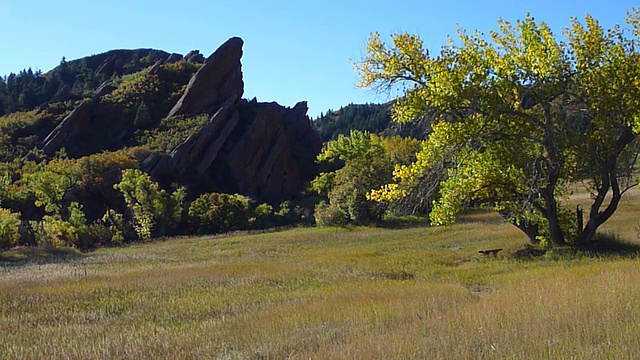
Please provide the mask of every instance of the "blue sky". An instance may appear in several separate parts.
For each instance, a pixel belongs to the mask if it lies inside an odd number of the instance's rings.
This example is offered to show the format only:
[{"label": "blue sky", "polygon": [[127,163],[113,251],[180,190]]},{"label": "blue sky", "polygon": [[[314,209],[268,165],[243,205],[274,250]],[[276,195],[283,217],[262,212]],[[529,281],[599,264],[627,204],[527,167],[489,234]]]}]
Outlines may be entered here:
[{"label": "blue sky", "polygon": [[198,48],[206,57],[231,36],[240,36],[245,40],[243,63],[246,98],[257,97],[259,101],[275,101],[290,107],[302,99],[309,102],[311,116],[351,103],[390,101],[390,97],[356,87],[357,77],[349,60],[360,60],[370,33],[376,31],[385,36],[397,32],[419,33],[431,51],[438,51],[448,34],[454,35],[457,24],[468,30],[478,29],[485,32],[495,28],[498,17],[511,21],[523,18],[528,11],[538,20],[548,22],[557,33],[568,24],[570,17],[583,18],[585,13],[593,14],[605,27],[624,22],[626,10],[638,5],[631,1],[547,1],[488,0],[482,1],[384,1],[378,0],[358,1],[259,1],[255,0],[213,1],[115,0],[111,1],[71,0],[0,0],[0,75],[30,67],[46,71],[56,66],[64,55],[69,60],[118,48],[155,48],[184,54]]}]

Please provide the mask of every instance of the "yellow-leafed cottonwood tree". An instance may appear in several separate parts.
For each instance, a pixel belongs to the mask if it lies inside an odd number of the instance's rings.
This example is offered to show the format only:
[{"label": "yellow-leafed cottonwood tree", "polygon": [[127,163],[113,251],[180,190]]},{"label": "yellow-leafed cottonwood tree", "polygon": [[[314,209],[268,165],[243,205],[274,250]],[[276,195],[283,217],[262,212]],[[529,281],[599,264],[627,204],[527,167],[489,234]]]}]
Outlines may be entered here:
[{"label": "yellow-leafed cottonwood tree", "polygon": [[[573,18],[560,41],[545,22],[537,22],[530,15],[515,24],[499,20],[499,29],[486,36],[476,31],[473,35],[459,29],[459,40],[452,40],[435,56],[428,53],[418,35],[394,34],[389,45],[374,33],[369,40],[365,57],[356,66],[360,76],[360,86],[386,91],[400,88],[404,93],[395,103],[393,115],[395,121],[409,121],[435,109],[438,113],[417,160],[409,166],[398,166],[395,171],[395,182],[368,194],[372,199],[387,201],[403,197],[415,186],[433,186],[438,192],[430,217],[433,224],[450,224],[467,204],[488,204],[527,234],[533,243],[544,241],[557,244],[585,245],[593,239],[598,227],[611,217],[625,191],[633,185],[632,172],[638,151],[636,136],[640,130],[640,60],[638,36],[640,31],[640,10],[628,12],[627,27],[616,26],[605,31],[594,18],[587,15],[584,23]],[[582,219],[582,211],[563,206],[572,182],[585,182],[594,200]],[[424,179],[435,179],[436,184],[425,184]]]}]

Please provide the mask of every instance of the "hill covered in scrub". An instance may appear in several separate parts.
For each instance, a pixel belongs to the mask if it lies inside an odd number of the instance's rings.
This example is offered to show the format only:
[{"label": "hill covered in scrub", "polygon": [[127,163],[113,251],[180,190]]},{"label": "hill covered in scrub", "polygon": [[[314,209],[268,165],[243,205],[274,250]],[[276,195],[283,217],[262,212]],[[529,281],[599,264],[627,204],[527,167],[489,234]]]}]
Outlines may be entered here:
[{"label": "hill covered in scrub", "polygon": [[[299,199],[305,183],[316,175],[315,159],[321,148],[321,141],[311,126],[305,101],[291,108],[242,98],[244,90],[241,63],[243,40],[233,37],[206,59],[196,50],[184,56],[151,49],[117,50],[72,61],[63,60],[59,66],[46,73],[27,70],[0,80],[0,195],[0,221],[15,223],[18,230],[0,239],[0,246],[35,243],[75,245],[120,241],[179,233],[224,231],[238,227],[236,222],[222,220],[208,213],[216,209],[247,220],[247,224],[278,224],[290,221],[285,214],[304,214],[304,209],[282,202]],[[203,205],[198,209],[189,209],[193,203]]]},{"label": "hill covered in scrub", "polygon": [[0,115],[4,115],[19,111],[27,110],[48,104],[70,100],[79,100],[91,94],[103,83],[108,80],[137,72],[154,64],[159,61],[166,63],[174,63],[182,59],[194,63],[204,63],[204,57],[196,51],[191,52],[185,57],[179,54],[170,54],[163,51],[151,49],[138,49],[134,50],[112,50],[104,53],[70,61],[63,58],[59,66],[45,73],[39,71],[33,72],[30,67],[17,74],[10,74],[4,78],[0,77]]},{"label": "hill covered in scrub", "polygon": [[339,135],[349,135],[352,130],[365,131],[382,135],[388,137],[398,135],[404,137],[409,137],[417,139],[424,139],[425,135],[429,132],[429,128],[433,114],[428,114],[408,124],[403,124],[393,121],[391,116],[393,101],[381,104],[354,104],[352,103],[337,110],[329,110],[313,120],[313,125],[323,142],[337,139]]}]

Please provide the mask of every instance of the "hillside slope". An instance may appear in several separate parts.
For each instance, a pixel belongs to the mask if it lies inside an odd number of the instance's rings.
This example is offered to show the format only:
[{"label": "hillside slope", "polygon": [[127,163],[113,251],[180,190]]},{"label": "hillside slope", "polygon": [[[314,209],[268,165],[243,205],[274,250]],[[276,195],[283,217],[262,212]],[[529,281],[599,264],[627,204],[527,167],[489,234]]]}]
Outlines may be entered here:
[{"label": "hillside slope", "polygon": [[[166,235],[166,227],[173,233],[186,233],[196,231],[187,216],[191,202],[212,192],[244,195],[249,211],[262,202],[271,204],[269,214],[284,202],[302,197],[306,182],[316,175],[315,159],[322,144],[307,115],[308,106],[302,101],[292,107],[243,99],[244,83],[241,64],[243,41],[239,38],[231,38],[206,59],[196,51],[185,56],[154,50],[118,50],[64,63],[45,74],[24,73],[9,76],[4,93],[22,100],[2,108],[10,113],[0,116],[0,194],[1,216],[21,220],[20,244],[48,242],[53,238],[63,237],[62,243],[83,241],[93,243],[92,237],[110,237],[101,229],[113,220],[109,218],[112,211],[123,216],[129,228],[156,227],[153,236]],[[123,179],[124,170],[130,173],[131,191],[113,188]],[[139,224],[142,202],[146,202],[146,225]],[[0,238],[0,247],[17,243],[13,235],[7,240]],[[23,101],[29,92],[37,95],[33,103]],[[56,85],[59,89],[53,96],[47,89]],[[94,225],[92,234],[87,234],[87,223]],[[245,221],[253,217],[247,212]]]},{"label": "hillside slope", "polygon": [[418,139],[424,139],[430,128],[431,119],[434,114],[428,114],[408,124],[403,124],[392,121],[391,114],[393,101],[382,104],[350,104],[334,111],[329,110],[313,120],[313,125],[323,142],[334,140],[341,134],[348,135],[351,130],[367,131],[385,136],[392,136],[396,135]]},{"label": "hillside slope", "polygon": [[[15,112],[0,118],[0,161],[9,162],[39,150],[47,157],[53,157],[62,149],[70,158],[79,158],[104,151],[116,151],[124,148],[141,147],[156,155],[146,161],[143,167],[159,181],[186,183],[206,175],[209,188],[241,193],[276,202],[295,196],[303,182],[311,178],[314,170],[313,162],[321,144],[309,126],[304,102],[289,110],[275,103],[267,104],[242,100],[244,86],[240,64],[242,40],[224,45],[206,61],[196,51],[184,56],[150,49],[132,50],[117,50],[64,63],[47,73],[31,77],[27,74],[17,77],[26,84],[31,80],[38,98],[47,99],[46,89],[52,84],[61,88],[56,95],[37,105],[37,109],[23,103],[23,111]],[[199,144],[213,142],[217,148],[188,149],[186,144],[179,146],[191,135],[197,136]],[[238,109],[224,118],[217,111],[228,106]],[[166,157],[173,159],[158,166],[158,159]],[[258,179],[255,185],[244,185],[245,181]],[[10,87],[10,91],[27,91],[19,87]],[[220,153],[229,154],[230,158],[221,159]],[[276,183],[283,183],[285,188],[274,188]],[[173,171],[176,166],[180,177]],[[226,173],[221,168],[230,168]],[[225,178],[224,173],[234,178]]]}]

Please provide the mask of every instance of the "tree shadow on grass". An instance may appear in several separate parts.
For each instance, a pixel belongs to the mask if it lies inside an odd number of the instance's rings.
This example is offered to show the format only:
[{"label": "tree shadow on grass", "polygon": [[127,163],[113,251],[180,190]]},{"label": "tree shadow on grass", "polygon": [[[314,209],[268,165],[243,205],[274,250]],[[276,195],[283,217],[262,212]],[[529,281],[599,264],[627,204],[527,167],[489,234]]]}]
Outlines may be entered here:
[{"label": "tree shadow on grass", "polygon": [[20,247],[9,250],[0,253],[0,266],[20,266],[34,263],[38,264],[61,263],[84,258],[86,255],[76,249],[67,247]]},{"label": "tree shadow on grass", "polygon": [[616,233],[610,232],[605,232],[603,233],[598,233],[595,237],[593,241],[586,246],[580,249],[580,250],[592,253],[598,255],[613,255],[635,257],[640,255],[640,243],[634,243],[621,239]]},{"label": "tree shadow on grass", "polygon": [[475,223],[490,224],[502,224],[507,221],[503,218],[496,212],[490,209],[480,208],[473,208],[466,210],[460,215],[456,218],[456,223],[461,224]]},{"label": "tree shadow on grass", "polygon": [[415,228],[425,227],[429,227],[429,222],[428,218],[424,217],[416,216],[404,216],[400,217],[388,217],[374,225],[377,227],[395,230]]},{"label": "tree shadow on grass", "polygon": [[542,257],[550,260],[557,259],[555,260],[583,257],[606,257],[610,256],[634,258],[640,256],[640,244],[623,240],[615,233],[609,231],[604,233],[598,233],[590,243],[584,246],[578,247],[571,246],[544,248],[536,246],[528,245],[514,253],[513,257],[517,259],[534,259]]}]

